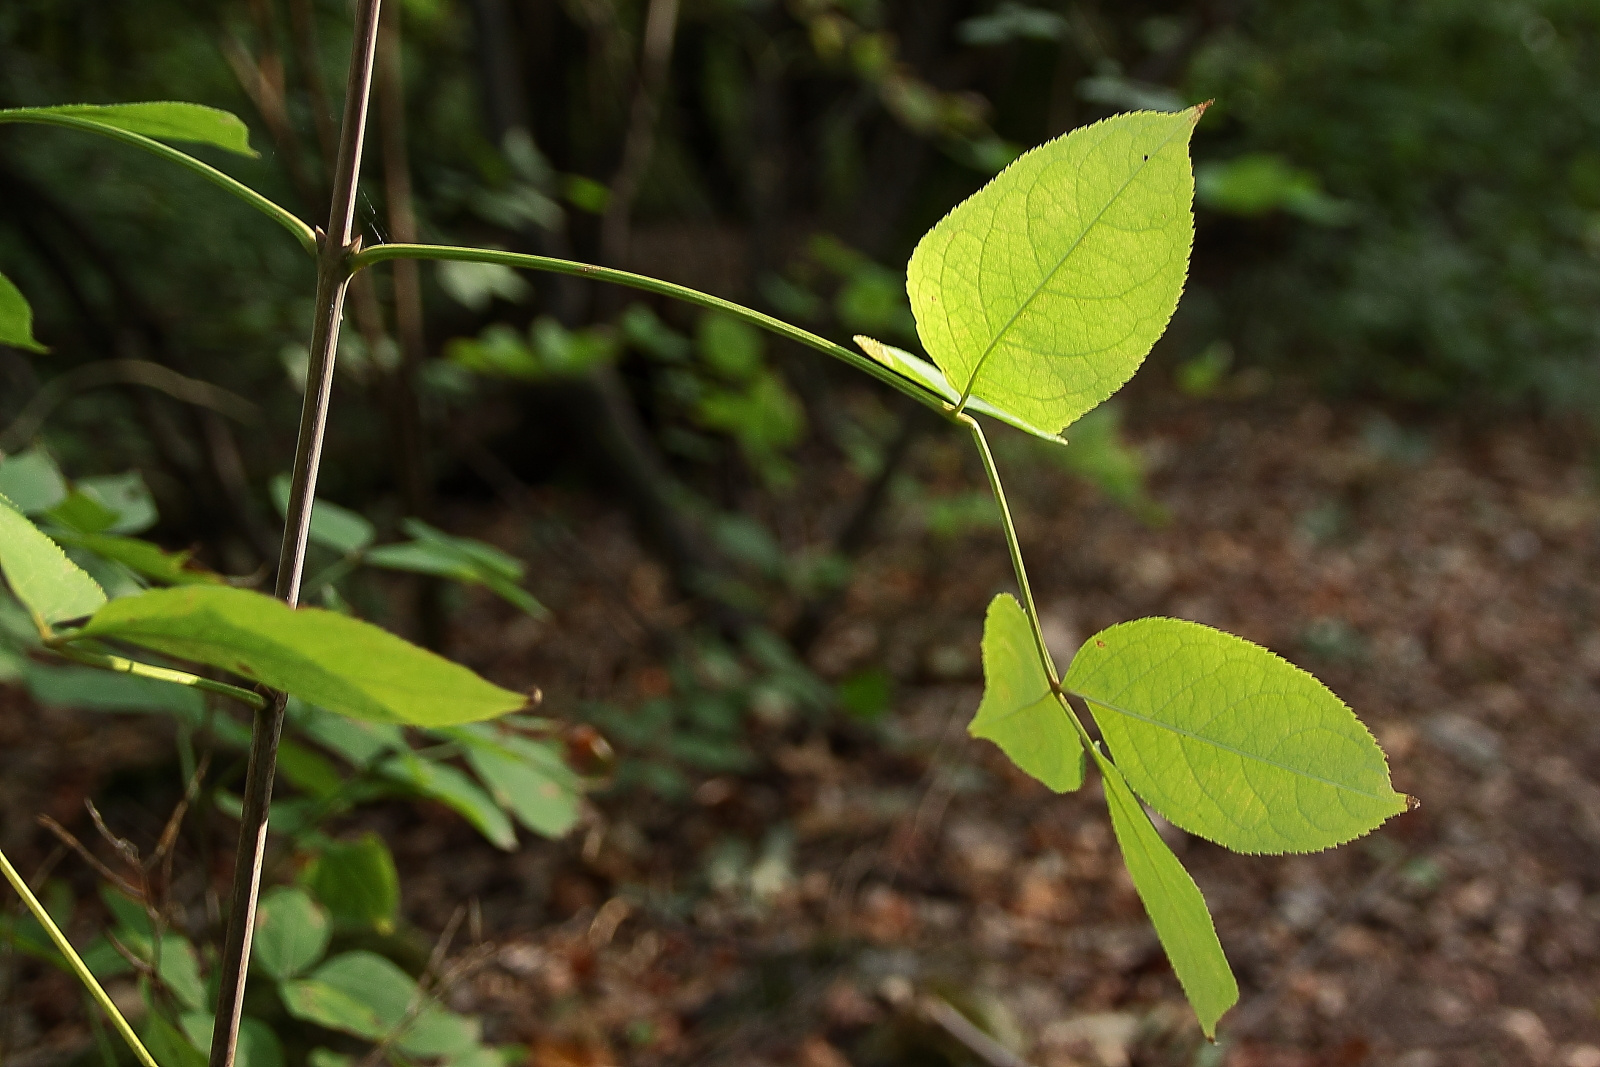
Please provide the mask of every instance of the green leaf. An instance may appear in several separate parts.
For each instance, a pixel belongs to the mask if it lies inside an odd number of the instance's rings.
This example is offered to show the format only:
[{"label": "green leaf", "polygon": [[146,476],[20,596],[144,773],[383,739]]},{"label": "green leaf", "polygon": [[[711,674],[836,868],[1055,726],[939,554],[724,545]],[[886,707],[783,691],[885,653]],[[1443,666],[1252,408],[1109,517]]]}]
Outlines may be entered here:
[{"label": "green leaf", "polygon": [[[281,1045],[270,1027],[259,1019],[243,1018],[240,1025],[234,1067],[284,1067],[286,1061]],[[214,1016],[204,1012],[195,1012],[181,1016],[180,1023],[183,1031],[198,1050],[209,1050],[214,1028]]]},{"label": "green leaf", "polygon": [[558,747],[507,733],[497,732],[486,726],[470,726],[451,729],[448,734],[464,743],[466,760],[501,806],[512,812],[520,823],[535,833],[551,838],[561,837],[576,823],[579,813],[578,778],[565,763]]},{"label": "green leaf", "polygon": [[95,476],[76,479],[74,485],[76,490],[106,508],[114,517],[112,523],[103,531],[112,534],[129,534],[141,532],[156,523],[158,516],[153,497],[139,472],[134,470],[120,474]]},{"label": "green leaf", "polygon": [[342,929],[373,930],[386,934],[393,931],[398,916],[400,897],[398,873],[389,849],[376,834],[369,833],[354,842],[326,844],[309,868],[303,881],[314,896],[329,912],[335,924]]},{"label": "green leaf", "polygon": [[331,921],[328,912],[301,889],[289,887],[273,887],[262,895],[258,908],[251,960],[263,971],[279,981],[297,976],[317,962],[327,949],[331,934]]},{"label": "green leaf", "polygon": [[728,380],[735,382],[742,382],[754,376],[764,365],[764,344],[762,336],[755,328],[746,323],[726,315],[712,312],[701,315],[697,322],[696,344],[700,357],[709,367]]},{"label": "green leaf", "polygon": [[1116,116],[1074,131],[1024,154],[936,225],[921,239],[908,265],[908,291],[923,345],[957,390],[988,401],[1037,427],[1062,428],[1109,396],[1131,377],[1171,318],[1183,286],[1193,235],[1193,178],[1186,148],[1202,107],[1180,112],[1140,112]]},{"label": "green leaf", "polygon": [[382,1037],[385,1028],[372,1007],[359,997],[314,979],[295,979],[283,983],[277,988],[286,1011],[293,1018],[375,1041]]},{"label": "green leaf", "polygon": [[114,561],[147,578],[168,585],[223,584],[221,575],[191,564],[192,552],[169,553],[149,542],[133,538],[101,534],[87,534],[64,532],[53,535],[58,542],[85,549],[106,559]]},{"label": "green leaf", "polygon": [[289,709],[290,718],[304,734],[337,754],[357,767],[365,768],[380,755],[406,746],[403,731],[395,724],[356,721],[291,698]]},{"label": "green leaf", "polygon": [[1407,798],[1392,789],[1383,752],[1349,708],[1314,677],[1249,641],[1192,622],[1151,617],[1115,626],[1087,640],[1072,662],[1064,683],[1087,700],[1113,757],[1134,790],[1172,823],[1233,850],[1251,853],[1307,852],[1326,848],[1360,836],[1406,808]]},{"label": "green leaf", "polygon": [[508,851],[517,847],[514,827],[499,806],[465,774],[456,768],[406,752],[389,757],[379,765],[379,771],[392,780],[407,785],[426,797],[439,801],[459,813],[494,845]]},{"label": "green leaf", "polygon": [[[311,541],[343,555],[356,554],[367,548],[373,541],[375,532],[373,525],[358,513],[317,498],[313,504],[309,535]],[[290,475],[280,474],[271,481],[269,489],[273,502],[281,517],[286,516],[292,484]]]},{"label": "green leaf", "polygon": [[96,499],[74,487],[67,497],[43,514],[54,524],[74,533],[85,534],[101,533],[116,525],[119,517],[117,513]]},{"label": "green leaf", "polygon": [[[901,375],[915,382],[953,406],[959,403],[959,393],[953,388],[937,366],[906,351],[864,335],[856,335],[854,339],[857,345],[873,359]],[[985,415],[1054,444],[1061,445],[1067,443],[1059,434],[1041,429],[1025,420],[982,399],[976,397],[968,399],[967,410]]]},{"label": "green leaf", "polygon": [[33,317],[31,307],[23,295],[9,279],[0,273],[0,344],[42,354],[50,350],[36,340],[32,332]]},{"label": "green leaf", "polygon": [[1095,758],[1103,776],[1106,797],[1115,834],[1136,889],[1207,1038],[1214,1038],[1216,1021],[1238,1001],[1238,989],[1203,897],[1193,880],[1166,845],[1115,766],[1096,751]]},{"label": "green leaf", "polygon": [[151,1011],[145,1021],[141,1038],[153,1058],[163,1067],[206,1067],[207,1057],[192,1044],[185,1035],[159,1014]]},{"label": "green leaf", "polygon": [[[366,1037],[378,1037],[403,1022],[418,988],[415,981],[390,960],[371,952],[358,950],[337,955],[315,971],[311,979],[324,989],[361,1003],[380,1024],[378,1033],[355,1029],[368,1023],[366,1018],[341,1020],[342,1025],[322,1023]],[[469,1051],[479,1045],[480,1031],[478,1022],[447,1011],[432,1001],[421,1010],[395,1043],[401,1051],[420,1057],[448,1056]]]},{"label": "green leaf", "polygon": [[8,499],[0,496],[0,568],[15,595],[32,614],[48,625],[88,615],[106,603],[105,593],[88,574],[70,561],[56,544],[16,510]]},{"label": "green leaf", "polygon": [[408,543],[380,546],[367,554],[366,563],[384,568],[428,574],[468,584],[482,585],[535,618],[546,616],[548,611],[520,586],[525,568],[519,560],[484,542],[447,534],[417,519],[405,519],[401,527],[416,540]]},{"label": "green leaf", "polygon": [[451,725],[489,718],[519,709],[528,702],[523,696],[491,684],[471,671],[362,621],[317,608],[292,609],[274,597],[225,586],[192,586],[148,592],[108,603],[80,630],[80,636],[124,641],[179,658],[220,667],[353,718],[431,726]]},{"label": "green leaf", "polygon": [[968,729],[972,736],[988,739],[998,745],[1017,766],[1058,793],[1075,790],[1082,785],[1084,772],[1084,748],[1046,673],[1026,615],[1020,603],[1009,594],[999,594],[991,601],[986,618],[982,646],[985,686],[982,702]]},{"label": "green leaf", "polygon": [[68,105],[47,107],[10,109],[8,113],[24,118],[28,115],[63,115],[130,132],[158,140],[203,143],[245,156],[254,157],[258,155],[249,145],[249,130],[241,120],[229,112],[188,102],[163,101],[104,105]]},{"label": "green leaf", "polygon": [[42,448],[35,448],[6,457],[0,464],[0,494],[12,501],[15,507],[25,515],[32,515],[46,510],[60,503],[67,495],[66,481],[51,456]]}]

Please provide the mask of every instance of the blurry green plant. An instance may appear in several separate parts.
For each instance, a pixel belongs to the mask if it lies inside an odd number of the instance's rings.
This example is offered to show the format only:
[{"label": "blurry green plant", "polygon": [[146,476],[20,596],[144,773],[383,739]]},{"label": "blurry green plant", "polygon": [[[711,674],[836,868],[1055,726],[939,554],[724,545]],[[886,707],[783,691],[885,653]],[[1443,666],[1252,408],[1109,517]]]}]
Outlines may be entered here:
[{"label": "blurry green plant", "polygon": [[[362,56],[370,63],[378,4],[365,0],[360,6],[351,95],[330,233],[323,236],[257,193],[145,134],[244,148],[237,119],[189,104],[0,111],[0,122],[42,122],[102,133],[157,153],[203,175],[279,221],[319,260],[319,295],[302,440],[290,501],[284,565],[291,568],[285,602],[221,584],[193,584],[108,598],[100,586],[20,511],[0,506],[0,568],[37,629],[41,648],[88,665],[185,685],[266,709],[251,744],[251,764],[271,770],[285,694],[355,720],[447,730],[482,774],[486,740],[516,753],[509,735],[481,735],[463,725],[518,710],[526,700],[362,621],[327,610],[293,608],[314,508],[315,467],[344,285],[358,271],[398,258],[495,264],[612,281],[707,309],[698,353],[730,386],[749,381],[760,354],[745,332],[758,327],[833,356],[901,392],[969,434],[989,480],[1021,597],[1000,593],[989,606],[982,645],[986,690],[970,728],[1055,791],[1079,788],[1091,758],[1101,774],[1112,823],[1135,886],[1207,1036],[1239,995],[1201,893],[1146,816],[1145,804],[1192,833],[1245,853],[1316,851],[1365,834],[1408,805],[1392,788],[1382,750],[1348,708],[1313,677],[1254,644],[1195,623],[1156,618],[1123,623],[1088,638],[1061,675],[1048,650],[1000,477],[978,414],[1052,441],[1129,380],[1166,327],[1183,289],[1193,237],[1190,135],[1205,108],[1120,115],[1075,131],[1023,155],[925,234],[907,265],[907,290],[918,336],[931,361],[863,335],[856,339],[868,358],[780,320],[680,285],[591,264],[485,249],[401,243],[364,248],[350,234],[365,96]],[[272,950],[281,990],[302,1014],[371,1039],[396,1024],[383,964],[345,953],[315,967],[322,947],[302,943]],[[108,651],[111,641],[225,671],[276,691],[263,693]],[[229,953],[256,927],[252,870],[249,892],[230,916]],[[244,983],[224,958],[219,1016],[236,1021]],[[0,335],[33,344],[24,301],[9,299]],[[267,783],[252,778],[243,801],[244,837],[253,832],[252,803],[264,820]],[[86,968],[78,971],[147,1063],[149,1056]],[[231,1025],[211,1043],[213,1065],[230,1063],[237,1035]],[[856,64],[871,68],[877,37],[847,39]],[[8,863],[5,872],[48,932],[49,917]],[[416,554],[438,547],[419,527]],[[63,937],[50,935],[58,952],[78,959]]]},{"label": "blurry green plant", "polygon": [[1254,216],[1278,209],[1324,225],[1258,227],[1232,244],[1229,276],[1215,288],[1230,338],[1251,361],[1272,360],[1336,389],[1380,393],[1408,402],[1446,403],[1468,398],[1593,411],[1600,389],[1592,355],[1600,344],[1600,271],[1595,270],[1600,197],[1600,10],[1592,4],[1547,0],[1524,3],[1446,0],[1424,4],[1255,3],[1242,5],[1237,20],[1200,40],[1181,83],[1188,98],[1223,101],[1209,151],[1234,158],[1199,169],[1200,203],[1223,213]]}]

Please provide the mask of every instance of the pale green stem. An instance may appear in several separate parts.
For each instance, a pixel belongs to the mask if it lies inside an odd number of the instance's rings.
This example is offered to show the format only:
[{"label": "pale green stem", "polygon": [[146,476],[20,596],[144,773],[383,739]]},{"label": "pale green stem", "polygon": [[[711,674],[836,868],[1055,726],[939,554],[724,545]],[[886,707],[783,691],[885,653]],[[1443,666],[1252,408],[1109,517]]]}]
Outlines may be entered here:
[{"label": "pale green stem", "polygon": [[1042,627],[1032,593],[1015,527],[998,470],[982,429],[972,416],[961,413],[958,418],[968,426],[983,463],[986,475],[1001,516],[1003,530],[1023,605],[1041,662],[1045,669],[1057,698],[1084,746],[1100,761],[1101,756],[1086,728],[1068,699],[1069,692],[1063,689],[1043,634]]},{"label": "pale green stem", "polygon": [[33,892],[5,855],[0,850],[0,871],[20,896],[25,904],[66,960],[70,968],[112,1023],[143,1067],[159,1067],[127,1021]]},{"label": "pale green stem", "polygon": [[51,125],[85,131],[112,138],[140,148],[185,167],[267,215],[291,232],[310,255],[317,254],[316,234],[311,227],[292,213],[232,177],[189,155],[152,138],[76,116],[20,109],[0,112],[0,123],[26,123]]},{"label": "pale green stem", "polygon": [[612,268],[548,257],[486,249],[420,244],[384,244],[362,250],[350,259],[353,272],[388,260],[419,259],[492,263],[517,268],[589,278],[659,294],[732,316],[750,324],[833,357],[873,377],[908,396],[947,419],[954,420],[956,410],[948,402],[863,355],[800,328],[742,305],[681,285]]},{"label": "pale green stem", "polygon": [[1000,476],[985,436],[978,422],[971,416],[963,413],[958,418],[968,426],[982,461],[993,495],[1001,516],[1003,530],[1025,612],[1042,663],[1054,688],[1059,688],[1059,679],[1045,641],[1020,548],[1012,515],[1009,508]]},{"label": "pale green stem", "polygon": [[250,690],[205,678],[190,673],[136,661],[113,655],[89,651],[52,641],[51,650],[65,658],[96,668],[182,685],[238,700],[256,709],[265,707],[265,698]]}]

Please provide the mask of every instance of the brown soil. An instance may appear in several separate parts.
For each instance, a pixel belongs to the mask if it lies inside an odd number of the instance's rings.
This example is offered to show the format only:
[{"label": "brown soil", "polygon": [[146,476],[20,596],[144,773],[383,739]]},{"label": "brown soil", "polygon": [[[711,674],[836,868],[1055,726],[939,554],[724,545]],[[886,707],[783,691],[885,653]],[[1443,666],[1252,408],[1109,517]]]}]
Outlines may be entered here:
[{"label": "brown soil", "polygon": [[[753,728],[763,770],[696,782],[692,800],[670,805],[646,793],[599,797],[573,839],[499,854],[452,817],[420,805],[362,815],[388,835],[404,873],[407,916],[423,931],[439,931],[460,902],[476,897],[493,955],[450,993],[453,1007],[482,1014],[496,1039],[527,1045],[530,1065],[902,1065],[1017,1062],[961,1044],[944,1005],[954,1005],[1031,1064],[1403,1065],[1512,1064],[1600,1067],[1600,502],[1574,438],[1550,426],[1438,424],[1404,433],[1375,413],[1257,402],[1161,402],[1138,411],[1131,433],[1152,462],[1151,492],[1171,520],[1152,528],[1040,459],[1006,464],[1046,629],[1063,657],[1094,630],[1137,615],[1170,614],[1219,626],[1266,645],[1316,672],[1362,716],[1389,751],[1396,785],[1422,803],[1368,838],[1323,855],[1245,858],[1163,828],[1209,900],[1243,993],[1212,1048],[1204,1044],[1118,859],[1097,786],[1057,798],[963,731],[979,695],[977,641],[986,600],[1010,584],[1004,547],[992,529],[943,538],[894,513],[813,656],[826,678],[881,663],[898,679],[893,712],[878,724],[760,720]],[[685,616],[618,519],[556,492],[537,491],[510,508],[458,515],[456,525],[524,551],[530,524],[572,531],[540,539],[529,585],[558,610],[553,625],[528,625],[491,600],[471,600],[455,652],[503,682],[543,682],[554,715],[583,698],[629,702],[664,685],[653,635],[684,626]],[[37,864],[50,844],[30,819],[45,810],[64,820],[116,766],[153,766],[166,758],[164,724],[39,712],[8,696],[0,706],[0,845]],[[40,975],[40,996],[22,996],[34,1053],[81,1044],[81,1017],[43,1002],[72,994]],[[938,439],[918,451],[918,474],[935,494],[982,488],[956,442]],[[784,533],[801,544],[837,517],[820,511]],[[160,826],[131,800],[123,831]],[[769,862],[730,866],[730,840]]]}]

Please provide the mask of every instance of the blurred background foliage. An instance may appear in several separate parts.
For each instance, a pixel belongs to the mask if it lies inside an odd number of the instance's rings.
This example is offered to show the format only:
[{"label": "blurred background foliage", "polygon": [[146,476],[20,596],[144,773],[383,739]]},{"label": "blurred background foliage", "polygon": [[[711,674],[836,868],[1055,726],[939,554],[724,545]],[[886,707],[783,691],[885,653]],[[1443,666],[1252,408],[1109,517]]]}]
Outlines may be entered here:
[{"label": "blurred background foliage", "polygon": [[[1200,396],[1277,379],[1400,403],[1587,413],[1595,409],[1600,319],[1600,9],[1583,1],[1119,2],[964,0],[394,0],[399,78],[380,82],[359,217],[364,239],[484,244],[622,265],[744,301],[841,340],[858,331],[914,346],[902,267],[918,235],[1023,148],[1115,111],[1215,99],[1196,141],[1200,227],[1192,282],[1174,329],[1155,356],[1155,379]],[[349,314],[324,492],[393,528],[405,514],[429,520],[440,496],[484,496],[507,481],[574,480],[618,494],[683,593],[786,632],[803,650],[884,501],[908,499],[899,465],[922,421],[846,373],[719,317],[576,282],[462,264],[423,267],[417,284],[385,274],[358,285]],[[0,350],[0,447],[12,452],[40,439],[76,477],[138,467],[159,503],[162,535],[205,546],[210,564],[247,574],[273,553],[269,481],[286,464],[304,369],[311,268],[290,242],[250,212],[152,160],[56,130],[0,131],[0,265],[33,299],[49,356]],[[325,164],[349,41],[344,0],[151,0],[132,6],[77,0],[14,0],[0,9],[0,105],[183,98],[234,110],[250,122],[261,160],[219,164],[315,221],[323,215]],[[1113,411],[1081,430],[1069,468],[1159,522]],[[819,547],[782,531],[798,488],[846,471],[833,540]],[[224,388],[243,404],[162,388],[150,363]]]}]

